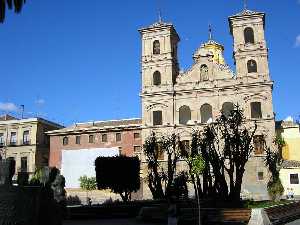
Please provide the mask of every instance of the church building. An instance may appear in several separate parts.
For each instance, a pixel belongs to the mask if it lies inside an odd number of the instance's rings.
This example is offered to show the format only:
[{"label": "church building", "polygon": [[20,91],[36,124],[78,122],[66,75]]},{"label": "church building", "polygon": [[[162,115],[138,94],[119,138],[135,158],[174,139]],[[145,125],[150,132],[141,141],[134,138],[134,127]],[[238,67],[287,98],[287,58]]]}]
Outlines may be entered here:
[{"label": "church building", "polygon": [[238,104],[243,110],[249,128],[254,127],[255,121],[258,127],[254,139],[255,150],[247,165],[244,177],[243,194],[251,193],[251,198],[262,199],[267,198],[266,185],[268,181],[268,171],[264,165],[263,138],[266,138],[266,145],[271,147],[275,136],[275,124],[272,99],[273,82],[270,77],[268,61],[268,50],[265,38],[265,13],[251,11],[246,9],[241,12],[228,18],[230,32],[233,38],[233,59],[236,67],[234,71],[227,65],[223,56],[224,46],[212,39],[211,34],[208,41],[200,45],[193,55],[194,64],[186,71],[180,72],[177,51],[180,38],[173,24],[160,21],[148,27],[139,30],[142,41],[142,57],[141,61],[142,81],[141,93],[142,107],[142,134],[143,140],[153,132],[164,135],[174,133],[180,134],[181,140],[188,142],[191,138],[192,130],[196,128],[200,130],[209,123],[213,122],[222,112],[226,115]]}]

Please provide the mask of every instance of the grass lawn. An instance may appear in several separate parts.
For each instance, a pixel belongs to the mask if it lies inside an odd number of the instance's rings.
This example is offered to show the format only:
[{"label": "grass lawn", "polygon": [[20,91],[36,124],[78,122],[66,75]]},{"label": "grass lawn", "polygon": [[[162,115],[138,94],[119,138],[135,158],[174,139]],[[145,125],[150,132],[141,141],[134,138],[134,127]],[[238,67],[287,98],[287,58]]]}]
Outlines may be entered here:
[{"label": "grass lawn", "polygon": [[292,202],[288,200],[283,200],[279,201],[275,202],[277,201],[246,201],[244,204],[245,207],[248,208],[252,209],[253,208],[265,208],[278,205],[290,203]]}]

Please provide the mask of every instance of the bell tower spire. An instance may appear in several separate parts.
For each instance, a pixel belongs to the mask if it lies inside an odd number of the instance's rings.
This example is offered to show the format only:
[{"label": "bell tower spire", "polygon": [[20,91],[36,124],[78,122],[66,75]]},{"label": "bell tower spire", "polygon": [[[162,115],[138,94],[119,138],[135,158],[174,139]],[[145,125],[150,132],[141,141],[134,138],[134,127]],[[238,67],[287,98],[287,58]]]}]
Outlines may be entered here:
[{"label": "bell tower spire", "polygon": [[159,0],[157,0],[157,11],[158,19],[158,23],[162,23],[162,14],[161,5],[161,1]]}]

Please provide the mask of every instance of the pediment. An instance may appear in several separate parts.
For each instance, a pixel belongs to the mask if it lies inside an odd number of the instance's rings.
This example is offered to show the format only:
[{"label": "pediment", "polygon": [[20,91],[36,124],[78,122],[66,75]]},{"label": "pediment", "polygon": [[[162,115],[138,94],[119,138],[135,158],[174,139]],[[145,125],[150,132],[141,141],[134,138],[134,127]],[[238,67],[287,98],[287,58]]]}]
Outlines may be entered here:
[{"label": "pediment", "polygon": [[[232,79],[234,76],[234,74],[228,65],[224,65],[213,62],[210,58],[206,57],[204,57],[199,60],[193,64],[191,68],[184,72],[179,74],[177,78],[177,82],[178,84],[183,83],[190,83],[201,82],[217,80]],[[207,67],[207,72],[204,68]]]}]

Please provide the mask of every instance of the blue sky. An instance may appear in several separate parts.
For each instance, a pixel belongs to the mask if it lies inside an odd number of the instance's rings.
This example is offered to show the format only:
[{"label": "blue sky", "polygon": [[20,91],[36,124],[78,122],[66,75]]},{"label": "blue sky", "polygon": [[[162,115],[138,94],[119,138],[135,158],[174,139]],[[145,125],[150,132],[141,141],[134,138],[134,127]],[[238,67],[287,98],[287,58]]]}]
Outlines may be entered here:
[{"label": "blue sky", "polygon": [[[1,55],[0,66],[1,70],[0,113],[9,112],[19,116],[19,106],[25,104],[25,116],[34,116],[39,115],[66,125],[76,122],[86,121],[140,117],[141,111],[139,95],[140,85],[140,51],[141,45],[140,36],[137,30],[153,23],[157,20],[157,10],[158,0],[132,0],[128,1],[114,0],[107,1],[91,0],[64,0],[36,1],[28,0],[20,16],[8,11],[5,23],[0,26],[0,49]],[[273,94],[275,111],[278,119],[283,119],[290,115],[296,118],[300,113],[299,95],[300,72],[300,0],[273,1],[269,0],[248,0],[248,9],[266,12],[266,37],[268,41],[271,77],[275,81]],[[232,57],[232,38],[229,32],[227,17],[242,10],[243,6],[243,0],[160,0],[163,19],[174,24],[181,38],[179,49],[180,67],[185,70],[192,65],[192,54],[201,43],[207,40],[208,34],[208,24],[212,23],[214,39],[221,43],[225,46],[225,57],[228,64],[234,69]]]}]

